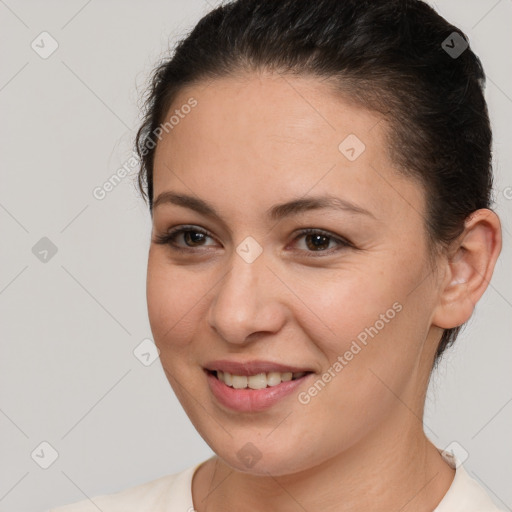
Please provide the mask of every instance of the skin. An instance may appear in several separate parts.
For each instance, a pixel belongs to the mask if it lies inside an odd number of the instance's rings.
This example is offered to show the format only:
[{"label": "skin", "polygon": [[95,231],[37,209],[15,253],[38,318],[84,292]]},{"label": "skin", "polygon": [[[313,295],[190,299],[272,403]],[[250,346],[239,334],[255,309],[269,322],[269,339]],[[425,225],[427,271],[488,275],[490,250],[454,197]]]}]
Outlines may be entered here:
[{"label": "skin", "polygon": [[[337,96],[316,78],[255,73],[200,83],[181,91],[170,112],[194,97],[199,104],[158,142],[154,171],[154,199],[167,190],[192,195],[206,201],[220,212],[220,220],[168,202],[155,207],[147,277],[147,300],[151,328],[167,378],[195,427],[216,454],[197,469],[192,484],[193,505],[198,512],[227,510],[282,511],[310,510],[337,511],[432,511],[447,492],[455,473],[428,439],[422,425],[424,402],[434,355],[442,330],[467,322],[488,283],[501,248],[500,219],[490,210],[478,210],[467,220],[464,232],[448,253],[438,256],[435,271],[429,266],[424,220],[426,198],[421,184],[398,173],[386,149],[387,120]],[[238,413],[220,405],[210,391],[202,366],[215,359],[264,359],[313,369],[316,374],[298,390],[303,392],[344,354],[361,331],[375,323],[397,301],[403,308],[308,404],[300,403],[295,392],[261,413]],[[310,210],[275,222],[264,217],[267,209],[278,203],[325,193],[346,199],[370,211],[373,216],[332,209]],[[173,227],[189,223],[210,233],[197,244],[180,234],[174,242],[184,253],[154,240]],[[367,147],[355,161],[349,161],[337,147],[350,134],[355,134]],[[247,263],[235,250],[248,235],[254,238],[264,251],[253,263]],[[333,234],[318,251],[308,236],[297,236],[302,228],[322,229]],[[237,457],[237,452],[250,441],[262,457],[251,467]],[[353,247],[338,246],[336,237],[350,241]]]}]

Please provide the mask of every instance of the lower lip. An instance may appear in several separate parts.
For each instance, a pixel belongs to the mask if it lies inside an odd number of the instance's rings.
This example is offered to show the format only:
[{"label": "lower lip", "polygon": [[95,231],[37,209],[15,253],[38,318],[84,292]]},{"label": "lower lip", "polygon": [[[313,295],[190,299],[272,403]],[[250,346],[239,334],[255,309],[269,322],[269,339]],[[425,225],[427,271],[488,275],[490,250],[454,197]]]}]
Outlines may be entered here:
[{"label": "lower lip", "polygon": [[206,372],[208,383],[213,394],[221,404],[231,409],[241,412],[255,412],[262,411],[269,408],[285,397],[297,390],[312,373],[307,374],[299,379],[283,382],[275,386],[254,390],[249,388],[243,389],[236,389],[229,386],[210,373]]}]

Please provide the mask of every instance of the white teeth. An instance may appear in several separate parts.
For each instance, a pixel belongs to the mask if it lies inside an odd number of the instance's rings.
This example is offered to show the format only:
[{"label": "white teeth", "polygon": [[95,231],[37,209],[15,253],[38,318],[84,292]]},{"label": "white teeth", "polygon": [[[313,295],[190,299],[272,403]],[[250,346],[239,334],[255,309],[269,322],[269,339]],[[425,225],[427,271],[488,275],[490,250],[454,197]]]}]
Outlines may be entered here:
[{"label": "white teeth", "polygon": [[232,386],[236,389],[242,389],[247,387],[247,380],[248,382],[247,376],[244,376],[232,375]]},{"label": "white teeth", "polygon": [[278,372],[271,372],[267,374],[267,385],[269,386],[273,386],[277,385],[281,383],[281,374]]},{"label": "white teeth", "polygon": [[288,372],[281,374],[281,377],[282,381],[288,381],[292,380],[293,374],[291,372]]},{"label": "white teeth", "polygon": [[236,389],[242,389],[246,388],[255,389],[262,389],[268,386],[272,387],[284,382],[303,377],[307,372],[296,372],[298,373],[286,372],[282,373],[278,372],[260,373],[255,375],[247,376],[234,375],[227,372],[217,371],[216,374],[219,379],[227,385]]},{"label": "white teeth", "polygon": [[248,387],[252,389],[262,389],[266,387],[267,387],[267,380],[266,375],[265,373],[261,373],[259,374],[253,375],[248,377]]}]

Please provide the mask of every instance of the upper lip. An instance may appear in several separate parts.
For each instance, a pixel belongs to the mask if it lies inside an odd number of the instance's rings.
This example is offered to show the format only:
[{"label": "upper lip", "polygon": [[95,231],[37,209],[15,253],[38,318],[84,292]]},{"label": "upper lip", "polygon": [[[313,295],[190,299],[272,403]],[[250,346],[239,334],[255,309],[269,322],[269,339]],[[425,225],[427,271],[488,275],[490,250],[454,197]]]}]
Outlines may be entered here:
[{"label": "upper lip", "polygon": [[312,370],[308,368],[282,364],[270,361],[260,360],[253,360],[241,362],[226,360],[218,360],[207,363],[204,367],[205,369],[211,371],[221,371],[236,375],[247,376],[263,373],[277,372],[282,373],[290,372],[294,373],[303,372],[311,372]]}]

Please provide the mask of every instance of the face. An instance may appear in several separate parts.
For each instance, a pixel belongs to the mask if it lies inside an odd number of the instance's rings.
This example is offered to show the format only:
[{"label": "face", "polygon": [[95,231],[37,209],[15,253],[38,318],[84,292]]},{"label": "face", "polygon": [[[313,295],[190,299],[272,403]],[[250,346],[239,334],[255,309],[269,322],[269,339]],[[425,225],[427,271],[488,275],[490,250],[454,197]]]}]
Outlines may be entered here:
[{"label": "face", "polygon": [[421,428],[421,410],[439,329],[431,324],[438,294],[437,282],[428,264],[424,225],[425,195],[421,185],[398,174],[388,155],[385,119],[343,100],[318,79],[256,74],[215,80],[183,90],[168,114],[180,117],[158,143],[155,158],[153,227],[147,274],[147,300],[151,327],[168,380],[198,432],[225,463],[242,472],[282,475],[314,467],[337,454],[374,443],[396,442],[402,428]]}]

